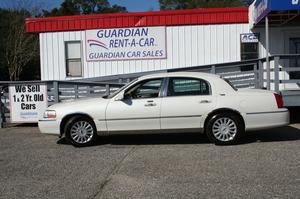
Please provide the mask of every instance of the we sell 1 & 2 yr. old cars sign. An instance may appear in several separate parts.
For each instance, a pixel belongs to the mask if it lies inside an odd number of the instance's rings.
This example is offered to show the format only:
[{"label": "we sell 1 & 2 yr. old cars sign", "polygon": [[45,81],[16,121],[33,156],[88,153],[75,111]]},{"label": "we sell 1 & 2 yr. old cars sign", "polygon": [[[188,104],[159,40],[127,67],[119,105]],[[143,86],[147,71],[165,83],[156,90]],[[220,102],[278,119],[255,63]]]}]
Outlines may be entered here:
[{"label": "we sell 1 & 2 yr. old cars sign", "polygon": [[111,29],[89,30],[86,31],[86,45],[87,61],[102,61],[117,60],[152,59],[161,59],[166,58],[166,27],[139,27],[137,28],[123,28]]},{"label": "we sell 1 & 2 yr. old cars sign", "polygon": [[47,101],[47,85],[34,84],[26,85],[20,84],[18,85],[10,85],[9,88],[10,110],[11,121],[16,123],[21,122],[36,122],[43,117],[43,114],[46,109],[48,104]]}]

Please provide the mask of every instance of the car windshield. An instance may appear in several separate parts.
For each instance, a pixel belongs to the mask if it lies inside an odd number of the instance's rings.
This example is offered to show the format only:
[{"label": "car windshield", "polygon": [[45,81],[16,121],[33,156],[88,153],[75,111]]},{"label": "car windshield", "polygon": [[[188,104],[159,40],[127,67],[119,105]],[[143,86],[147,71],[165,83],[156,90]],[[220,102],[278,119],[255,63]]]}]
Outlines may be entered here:
[{"label": "car windshield", "polygon": [[238,90],[228,79],[222,78],[226,83],[228,83],[236,92]]},{"label": "car windshield", "polygon": [[128,83],[126,84],[114,92],[112,94],[103,96],[103,98],[109,99],[114,97],[130,85],[137,81],[137,79],[132,80],[130,83]]}]

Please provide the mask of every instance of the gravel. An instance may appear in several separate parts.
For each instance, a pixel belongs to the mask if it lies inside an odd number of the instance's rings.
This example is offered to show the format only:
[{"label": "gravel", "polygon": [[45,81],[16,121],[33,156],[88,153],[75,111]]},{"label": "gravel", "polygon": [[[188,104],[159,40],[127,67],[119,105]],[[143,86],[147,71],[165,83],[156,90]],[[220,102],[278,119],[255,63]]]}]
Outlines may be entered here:
[{"label": "gravel", "polygon": [[233,146],[217,146],[208,142],[207,138],[203,135],[193,134],[135,135],[101,137],[95,146],[80,148],[75,148],[56,136],[40,134],[36,126],[23,126],[0,129],[0,198],[143,198],[294,198],[300,197],[300,125],[296,124],[288,127],[250,133],[246,136],[241,144]]}]

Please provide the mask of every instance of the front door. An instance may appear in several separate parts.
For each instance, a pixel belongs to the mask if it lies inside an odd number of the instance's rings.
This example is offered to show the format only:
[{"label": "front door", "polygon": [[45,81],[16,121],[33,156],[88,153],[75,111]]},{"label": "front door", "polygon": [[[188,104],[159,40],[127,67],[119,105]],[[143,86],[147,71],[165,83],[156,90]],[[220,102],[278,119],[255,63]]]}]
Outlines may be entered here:
[{"label": "front door", "polygon": [[211,91],[211,87],[207,81],[200,79],[195,78],[177,77],[171,77],[169,80],[168,87],[167,96],[162,99],[161,122],[161,128],[165,130],[168,129],[192,129],[199,130],[201,122],[203,115],[208,113],[214,107],[215,101]]},{"label": "front door", "polygon": [[163,80],[164,79],[158,78],[160,79],[150,79],[144,81],[138,82],[126,90],[124,95],[126,98],[122,100],[112,100],[109,104],[106,111],[106,122],[109,133],[112,133],[122,131],[126,131],[129,133],[134,133],[139,131],[152,130],[160,130],[160,111],[161,103],[160,92]]}]

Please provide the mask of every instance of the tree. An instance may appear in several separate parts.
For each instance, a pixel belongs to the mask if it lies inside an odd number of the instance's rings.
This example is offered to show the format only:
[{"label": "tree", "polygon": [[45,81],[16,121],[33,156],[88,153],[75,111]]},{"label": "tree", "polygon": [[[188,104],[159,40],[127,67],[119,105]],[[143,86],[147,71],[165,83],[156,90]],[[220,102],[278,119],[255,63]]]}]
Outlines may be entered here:
[{"label": "tree", "polygon": [[223,7],[235,7],[245,5],[239,0],[159,0],[161,10],[171,10],[184,9],[203,8]]},{"label": "tree", "polygon": [[41,11],[41,7],[36,1],[26,0],[13,0],[7,1],[7,5],[10,9],[0,9],[0,81],[7,80],[15,81],[18,80],[28,80],[39,79],[40,77],[39,70],[40,72],[39,47],[39,39],[37,34],[30,34],[25,32],[25,19],[29,17],[39,16],[37,17],[49,16],[74,15],[81,14],[101,13],[122,12],[127,12],[126,8],[118,5],[113,5],[111,6],[107,0],[66,0],[57,8],[55,8],[50,11]]},{"label": "tree", "polygon": [[10,19],[8,16],[9,11],[2,9],[0,9],[0,81],[7,80],[8,80],[9,74],[8,76],[8,71],[6,66],[5,55],[5,45],[6,37],[8,33],[7,28],[8,30],[8,26]]},{"label": "tree", "polygon": [[251,5],[254,1],[255,0],[242,0],[242,3],[247,6]]},{"label": "tree", "polygon": [[86,14],[105,13],[126,12],[128,12],[127,11],[126,7],[124,7],[117,5],[112,5],[112,7],[108,1],[109,0],[65,0],[60,6],[59,8],[55,8],[50,11],[43,10],[43,15],[46,16],[54,16],[73,15]]},{"label": "tree", "polygon": [[[12,11],[12,10],[7,13],[7,17],[10,19],[7,25],[7,30],[3,48],[4,52],[4,63],[6,67],[9,76],[9,80],[14,81],[20,80],[21,75],[26,66],[35,59],[39,57],[38,48],[39,48],[38,37],[37,35],[29,34],[25,33],[25,21],[26,17],[30,17],[30,13],[25,10],[20,10]],[[33,72],[31,78],[33,78]]]}]

